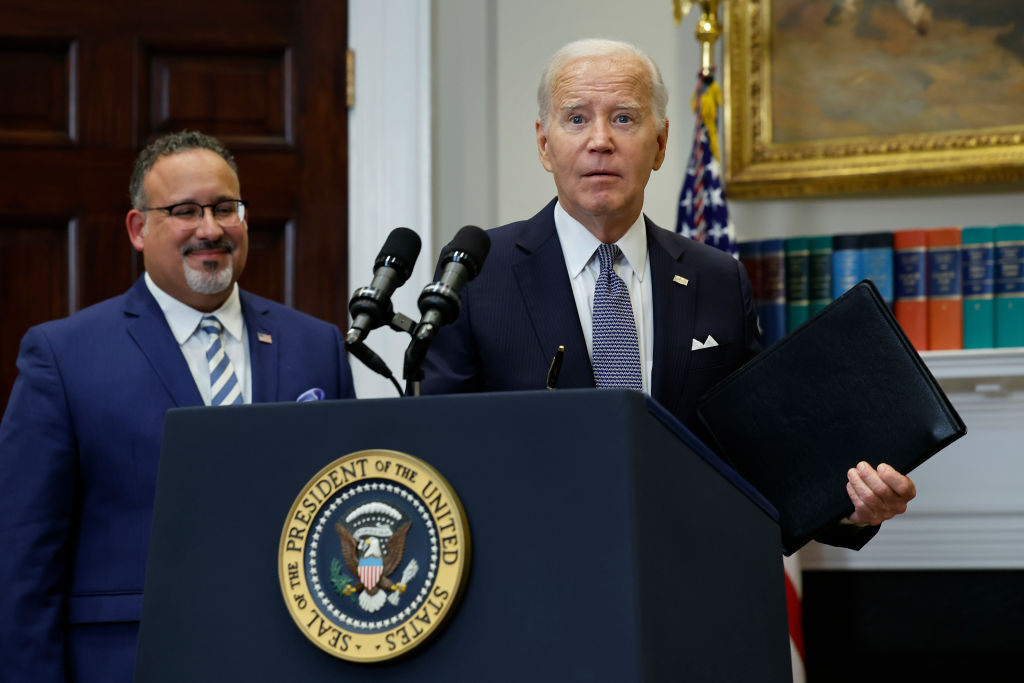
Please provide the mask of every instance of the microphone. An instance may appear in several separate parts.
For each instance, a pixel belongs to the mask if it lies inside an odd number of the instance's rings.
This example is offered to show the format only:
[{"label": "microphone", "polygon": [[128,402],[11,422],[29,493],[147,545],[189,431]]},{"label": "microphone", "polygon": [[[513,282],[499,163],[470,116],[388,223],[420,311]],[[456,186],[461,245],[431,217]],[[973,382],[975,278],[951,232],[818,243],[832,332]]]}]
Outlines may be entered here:
[{"label": "microphone", "polygon": [[407,381],[406,395],[418,395],[418,387],[422,374],[421,366],[430,343],[440,327],[455,321],[461,309],[460,292],[467,283],[478,275],[490,248],[490,239],[486,232],[475,226],[464,226],[442,252],[440,259],[441,278],[426,286],[417,301],[422,315],[420,321],[412,331],[412,339],[405,353],[404,376]]},{"label": "microphone", "polygon": [[388,323],[393,315],[391,296],[397,288],[406,282],[410,275],[421,248],[421,240],[415,232],[405,227],[398,227],[391,231],[386,240],[374,263],[374,276],[369,286],[360,288],[355,291],[349,303],[349,311],[354,320],[345,337],[346,346],[360,343],[370,331]]},{"label": "microphone", "polygon": [[452,241],[443,251],[440,259],[442,272],[439,280],[426,286],[419,297],[418,302],[422,317],[414,332],[414,337],[420,341],[426,341],[435,335],[439,327],[451,323],[457,318],[461,308],[460,292],[467,283],[478,275],[490,248],[490,239],[486,232],[479,227],[468,225],[459,230]]}]

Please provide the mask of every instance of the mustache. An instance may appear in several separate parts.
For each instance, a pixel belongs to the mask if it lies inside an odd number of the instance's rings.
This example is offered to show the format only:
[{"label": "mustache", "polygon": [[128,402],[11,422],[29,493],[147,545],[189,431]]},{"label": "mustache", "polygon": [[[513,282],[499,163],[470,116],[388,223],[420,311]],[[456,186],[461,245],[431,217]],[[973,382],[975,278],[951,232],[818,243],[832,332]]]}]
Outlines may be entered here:
[{"label": "mustache", "polygon": [[231,255],[236,247],[234,242],[229,239],[223,238],[216,241],[202,240],[198,242],[185,245],[181,249],[182,256],[186,257],[195,251],[202,250],[212,250],[221,249],[225,250]]}]

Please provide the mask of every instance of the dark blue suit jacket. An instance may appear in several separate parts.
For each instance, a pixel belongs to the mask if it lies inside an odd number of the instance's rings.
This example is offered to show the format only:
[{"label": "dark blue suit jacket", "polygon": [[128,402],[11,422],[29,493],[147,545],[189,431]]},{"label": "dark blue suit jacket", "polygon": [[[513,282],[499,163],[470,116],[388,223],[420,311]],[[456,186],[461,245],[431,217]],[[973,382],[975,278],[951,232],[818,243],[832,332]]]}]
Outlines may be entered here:
[{"label": "dark blue suit jacket", "polygon": [[[490,230],[491,249],[480,275],[463,289],[463,308],[456,322],[440,330],[428,354],[421,390],[425,393],[543,389],[549,364],[559,344],[566,347],[559,388],[594,387],[593,373],[554,221],[554,200],[533,218]],[[645,217],[652,282],[653,314],[653,347],[652,396],[691,429],[704,435],[696,416],[697,400],[706,390],[757,353],[760,341],[750,283],[741,264],[725,253],[660,228]],[[692,352],[692,339],[706,340],[710,333],[718,343],[718,347]]]},{"label": "dark blue suit jacket", "polygon": [[[465,287],[462,296],[463,307],[456,322],[440,330],[427,355],[421,391],[426,394],[543,389],[551,360],[558,345],[565,345],[564,363],[558,383],[559,388],[583,388],[595,386],[589,357],[555,225],[554,200],[532,218],[490,230],[491,248],[480,274]],[[701,395],[760,351],[760,337],[750,283],[742,264],[728,254],[658,227],[645,217],[652,282],[654,343],[651,395],[708,445],[715,442],[696,416],[697,405]],[[879,527],[836,526],[817,538],[820,542],[860,549]],[[719,344],[711,349],[692,350],[693,339],[704,342],[710,334]]]},{"label": "dark blue suit jacket", "polygon": [[[24,336],[17,363],[19,371],[0,430],[0,681],[131,681],[164,416],[169,408],[202,405],[200,393],[159,306],[141,277],[129,291],[64,319],[35,326]],[[307,388],[321,387],[329,399],[355,396],[341,332],[335,326],[242,291],[241,304],[249,339],[253,402],[292,401]],[[271,344],[257,340],[258,333],[269,333]]]}]

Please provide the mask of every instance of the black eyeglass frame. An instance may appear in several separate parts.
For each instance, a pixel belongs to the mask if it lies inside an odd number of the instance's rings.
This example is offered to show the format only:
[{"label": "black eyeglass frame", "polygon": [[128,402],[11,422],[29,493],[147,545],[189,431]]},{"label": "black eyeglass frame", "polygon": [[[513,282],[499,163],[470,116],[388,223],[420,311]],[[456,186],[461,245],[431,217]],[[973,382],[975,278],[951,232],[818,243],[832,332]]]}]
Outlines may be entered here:
[{"label": "black eyeglass frame", "polygon": [[162,207],[145,207],[138,210],[145,212],[158,210],[167,212],[168,216],[173,217],[172,211],[181,206],[199,206],[201,212],[198,221],[201,221],[205,214],[205,210],[209,207],[211,214],[211,218],[219,224],[214,213],[214,209],[217,205],[228,202],[234,202],[240,207],[236,209],[240,223],[244,221],[244,212],[247,211],[249,201],[240,199],[222,199],[216,202],[207,204],[201,204],[197,202],[182,202]]}]

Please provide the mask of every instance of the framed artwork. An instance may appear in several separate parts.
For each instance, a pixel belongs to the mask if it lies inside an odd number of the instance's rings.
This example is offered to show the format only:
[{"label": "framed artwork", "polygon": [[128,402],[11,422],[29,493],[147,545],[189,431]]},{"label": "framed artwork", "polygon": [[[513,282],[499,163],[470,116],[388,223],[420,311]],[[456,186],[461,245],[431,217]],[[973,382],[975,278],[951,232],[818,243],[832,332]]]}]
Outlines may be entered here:
[{"label": "framed artwork", "polygon": [[726,134],[726,182],[731,198],[766,198],[988,183],[1007,183],[1024,180],[1024,3],[1019,0],[731,0],[725,4],[724,127]]}]

